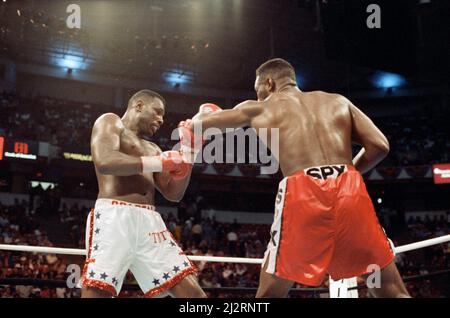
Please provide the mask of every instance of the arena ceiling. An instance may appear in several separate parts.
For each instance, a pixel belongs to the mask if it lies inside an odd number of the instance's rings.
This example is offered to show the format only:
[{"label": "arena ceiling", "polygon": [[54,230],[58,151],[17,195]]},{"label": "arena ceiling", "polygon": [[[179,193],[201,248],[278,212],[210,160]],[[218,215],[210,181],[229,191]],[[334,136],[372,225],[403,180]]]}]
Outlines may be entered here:
[{"label": "arena ceiling", "polygon": [[207,88],[252,90],[256,67],[270,57],[283,57],[292,62],[296,68],[300,87],[306,89],[342,89],[351,85],[368,86],[367,78],[374,71],[327,59],[324,46],[324,35],[320,28],[314,1],[212,0],[172,0],[150,1],[138,0],[116,1],[76,1],[81,9],[81,29],[69,29],[66,24],[68,1],[30,0],[20,2],[8,0],[0,3],[0,56],[8,57],[18,62],[48,65],[77,69],[121,79],[164,81],[176,84],[189,83]]}]

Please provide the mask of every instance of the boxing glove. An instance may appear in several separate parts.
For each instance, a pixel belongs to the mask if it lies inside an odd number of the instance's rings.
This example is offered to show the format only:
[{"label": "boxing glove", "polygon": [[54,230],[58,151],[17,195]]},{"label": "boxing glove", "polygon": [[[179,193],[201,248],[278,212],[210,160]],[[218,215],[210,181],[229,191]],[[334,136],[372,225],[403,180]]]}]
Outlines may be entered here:
[{"label": "boxing glove", "polygon": [[204,103],[206,104],[202,104],[199,108],[199,114],[206,113],[211,113],[221,111],[223,110],[218,106],[214,104],[210,103]]},{"label": "boxing glove", "polygon": [[141,157],[142,166],[142,170],[144,173],[155,172],[169,172],[173,179],[177,180],[185,178],[189,173],[193,166],[187,162],[180,151],[166,151],[157,156],[145,156]]}]

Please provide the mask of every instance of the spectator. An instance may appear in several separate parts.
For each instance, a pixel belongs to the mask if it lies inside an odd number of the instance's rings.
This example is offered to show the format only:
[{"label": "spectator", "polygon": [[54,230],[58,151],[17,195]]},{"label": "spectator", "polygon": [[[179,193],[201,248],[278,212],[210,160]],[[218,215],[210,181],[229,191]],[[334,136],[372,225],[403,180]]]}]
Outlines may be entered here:
[{"label": "spectator", "polygon": [[195,244],[198,245],[199,245],[201,240],[202,240],[202,234],[203,232],[201,224],[198,222],[196,222],[192,227],[192,231],[191,229],[192,234],[192,238]]},{"label": "spectator", "polygon": [[236,250],[238,238],[238,235],[232,230],[227,233],[227,237],[228,247],[229,254],[235,256],[237,250]]}]

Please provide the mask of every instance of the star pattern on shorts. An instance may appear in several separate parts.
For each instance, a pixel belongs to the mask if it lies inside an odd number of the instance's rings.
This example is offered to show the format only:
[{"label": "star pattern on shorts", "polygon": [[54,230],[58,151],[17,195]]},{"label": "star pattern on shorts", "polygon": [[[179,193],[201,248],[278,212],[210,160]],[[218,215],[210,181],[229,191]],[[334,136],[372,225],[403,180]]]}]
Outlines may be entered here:
[{"label": "star pattern on shorts", "polygon": [[101,215],[98,211],[96,214],[96,219],[99,219]]},{"label": "star pattern on shorts", "polygon": [[108,276],[105,272],[104,273],[100,275],[100,278],[104,280],[106,280],[106,279]]},{"label": "star pattern on shorts", "polygon": [[99,234],[100,230],[98,227],[95,231],[96,234]]},{"label": "star pattern on shorts", "polygon": [[89,277],[92,278],[95,276],[95,273],[92,269],[90,273],[89,271]]},{"label": "star pattern on shorts", "polygon": [[99,247],[97,243],[94,247],[93,247],[95,251],[97,251]]},{"label": "star pattern on shorts", "polygon": [[176,274],[180,269],[178,266],[174,266],[173,270]]},{"label": "star pattern on shorts", "polygon": [[170,277],[169,273],[164,273],[163,278],[166,280],[170,278]]},{"label": "star pattern on shorts", "polygon": [[177,244],[172,241],[170,241],[170,245],[174,247],[177,246],[175,245]]},{"label": "star pattern on shorts", "polygon": [[188,267],[189,263],[186,261],[182,264],[186,267]]},{"label": "star pattern on shorts", "polygon": [[155,278],[153,281],[154,286],[155,285],[159,285],[160,284],[159,280]]},{"label": "star pattern on shorts", "polygon": [[116,287],[118,283],[118,281],[114,276],[112,279],[112,282]]}]

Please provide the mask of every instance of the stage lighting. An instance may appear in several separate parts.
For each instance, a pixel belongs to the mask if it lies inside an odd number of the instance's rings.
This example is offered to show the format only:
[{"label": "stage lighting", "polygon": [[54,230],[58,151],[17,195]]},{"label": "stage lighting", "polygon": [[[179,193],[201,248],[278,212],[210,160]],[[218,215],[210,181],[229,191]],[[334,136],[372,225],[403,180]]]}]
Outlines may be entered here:
[{"label": "stage lighting", "polygon": [[55,57],[54,59],[54,63],[59,66],[65,68],[74,70],[81,69],[85,69],[87,68],[87,64],[85,60],[82,57],[73,55],[65,55],[62,57]]},{"label": "stage lighting", "polygon": [[82,64],[71,56],[66,56],[66,57],[60,60],[60,66],[67,67],[70,69],[73,68],[77,68]]},{"label": "stage lighting", "polygon": [[406,79],[402,76],[398,74],[391,73],[385,72],[378,72],[372,77],[372,81],[374,85],[375,86],[381,88],[393,88],[402,86],[406,84]]},{"label": "stage lighting", "polygon": [[192,82],[193,78],[192,75],[190,75],[182,71],[168,71],[163,74],[164,79],[169,83],[174,84],[183,84],[187,83]]},{"label": "stage lighting", "polygon": [[304,88],[305,81],[303,77],[298,73],[296,75],[296,82],[298,87],[300,88]]}]

